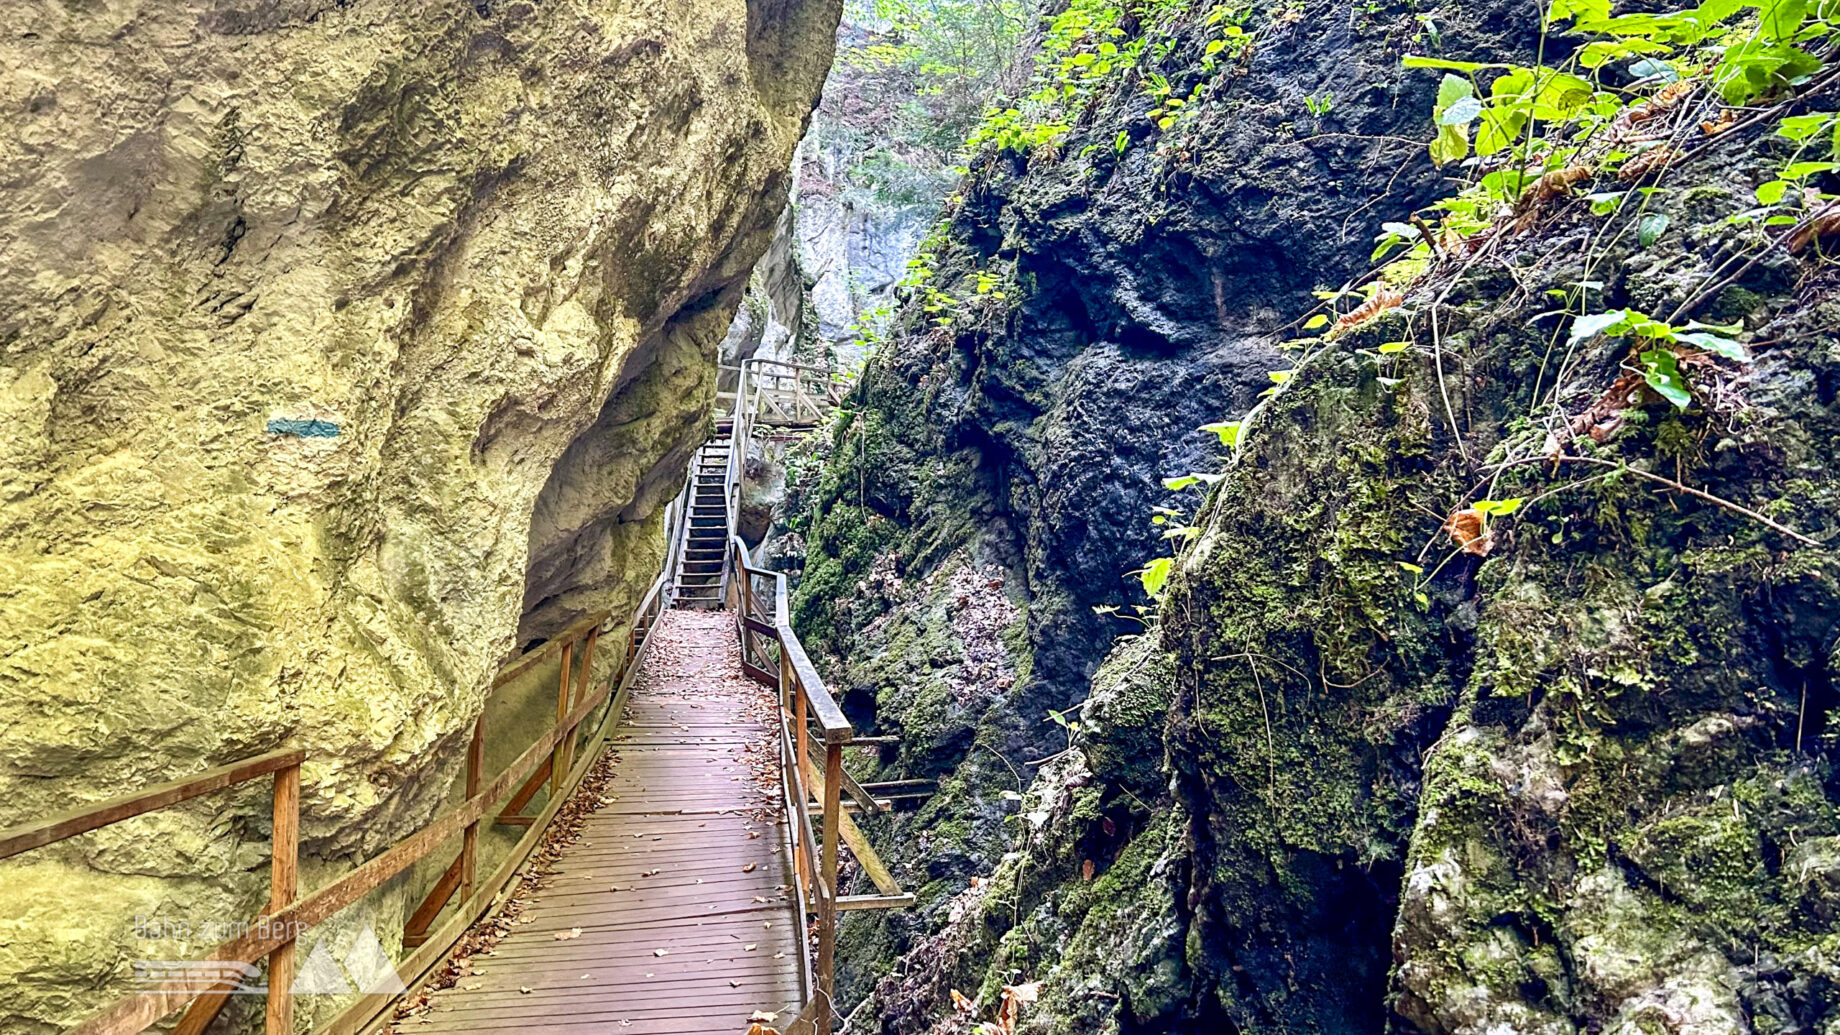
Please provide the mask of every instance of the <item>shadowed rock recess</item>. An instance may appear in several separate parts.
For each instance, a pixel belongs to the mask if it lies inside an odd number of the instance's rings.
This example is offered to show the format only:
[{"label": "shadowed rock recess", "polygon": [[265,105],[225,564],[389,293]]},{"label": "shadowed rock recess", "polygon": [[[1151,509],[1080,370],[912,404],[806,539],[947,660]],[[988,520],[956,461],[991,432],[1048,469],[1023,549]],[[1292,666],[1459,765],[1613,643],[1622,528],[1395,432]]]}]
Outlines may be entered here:
[{"label": "shadowed rock recess", "polygon": [[[1606,177],[1606,191],[1655,182],[1641,203],[1673,231],[1611,232],[1584,201],[1555,206],[1527,231],[1503,232],[1484,261],[1442,258],[1402,285],[1404,304],[1308,350],[1283,351],[1322,290],[1366,271],[1379,227],[1452,192],[1424,153],[1439,73],[1401,67],[1405,53],[1530,62],[1541,41],[1539,4],[1304,4],[1251,12],[1259,44],[1224,75],[1206,67],[1204,4],[1179,18],[1151,67],[1190,108],[1157,132],[1155,82],[1135,73],[1097,91],[1049,145],[981,151],[925,250],[929,267],[822,448],[823,469],[793,478],[790,527],[807,545],[796,621],[857,723],[901,740],[857,764],[861,778],[938,780],[938,796],[870,822],[870,837],[921,901],[915,911],[851,917],[839,959],[854,1031],[957,1032],[995,1012],[1004,985],[1042,982],[1019,1032],[1783,1033],[1840,1031],[1840,782],[1831,720],[1840,563],[1824,542],[1840,528],[1835,405],[1840,294],[1830,265],[1778,249],[1739,270],[1741,214],[1793,148],[1758,128],[1705,136],[1662,178]],[[1640,396],[1598,434],[1543,447],[1546,431],[1598,406],[1630,355],[1623,338],[1567,339],[1553,309],[1584,280],[1602,291],[1593,305],[1739,324],[1758,347],[1752,363],[1704,368],[1691,409]],[[1149,630],[1114,640],[1125,624],[1093,608],[1142,601],[1126,572],[1163,553],[1154,505],[1195,526]],[[1485,556],[1454,550],[1443,517],[1482,498],[1528,502],[1492,523]],[[1223,474],[1202,499],[1159,484],[1193,470]],[[1196,427],[1245,416],[1236,450]],[[1562,421],[1533,420],[1556,379]],[[1679,481],[1753,514],[1654,481]]]},{"label": "shadowed rock recess", "polygon": [[[494,671],[508,656],[594,610],[629,614],[662,558],[661,515],[707,425],[717,347],[787,198],[789,164],[830,62],[840,5],[832,0],[116,0],[97,2],[0,3],[0,624],[0,826],[291,743],[306,749],[303,885],[314,889],[429,820],[449,787]],[[132,919],[183,902],[190,917],[248,918],[266,897],[267,790],[257,786],[229,801],[213,797],[7,862],[0,882],[0,1030],[61,1031],[124,989]],[[370,918],[394,954],[409,889],[396,882]],[[181,959],[212,943],[198,937],[161,947]]]}]

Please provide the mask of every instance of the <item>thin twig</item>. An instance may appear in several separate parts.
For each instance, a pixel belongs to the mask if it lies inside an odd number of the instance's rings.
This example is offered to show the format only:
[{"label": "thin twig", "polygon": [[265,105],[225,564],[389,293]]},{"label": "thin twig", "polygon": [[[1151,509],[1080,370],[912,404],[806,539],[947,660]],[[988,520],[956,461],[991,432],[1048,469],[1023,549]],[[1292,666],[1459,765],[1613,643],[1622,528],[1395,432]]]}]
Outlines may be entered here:
[{"label": "thin twig", "polygon": [[1726,499],[1692,487],[1681,482],[1619,463],[1588,457],[1561,456],[1552,458],[1542,457],[1531,457],[1503,463],[1502,467],[1522,465],[1532,463],[1585,463],[1603,467],[1615,468],[1643,479],[1663,485],[1749,518],[1771,529],[1810,546],[1821,547],[1822,543],[1777,522],[1758,512]]}]

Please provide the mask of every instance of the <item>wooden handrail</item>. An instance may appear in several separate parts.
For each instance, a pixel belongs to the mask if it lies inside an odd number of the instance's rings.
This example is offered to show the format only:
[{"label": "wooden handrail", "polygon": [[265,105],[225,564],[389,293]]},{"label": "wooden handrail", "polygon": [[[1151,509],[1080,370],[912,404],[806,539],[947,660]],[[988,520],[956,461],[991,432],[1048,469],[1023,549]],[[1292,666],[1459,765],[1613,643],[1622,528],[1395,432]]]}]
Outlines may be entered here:
[{"label": "wooden handrail", "polygon": [[[559,651],[570,656],[579,640],[587,645],[577,678],[564,671],[558,687],[560,707],[557,725],[528,748],[511,766],[482,788],[479,769],[483,761],[483,718],[474,722],[467,755],[466,799],[454,809],[329,885],[301,898],[297,889],[300,768],[307,753],[295,747],[273,751],[0,832],[0,859],[15,855],[268,774],[274,774],[271,888],[267,907],[242,936],[226,941],[200,962],[252,963],[266,956],[270,967],[266,1030],[272,1035],[292,1035],[291,991],[294,944],[304,930],[321,923],[418,862],[453,835],[462,834],[462,850],[452,866],[465,913],[468,924],[489,905],[494,890],[474,888],[478,825],[490,808],[541,765],[562,766],[568,779],[556,778],[546,816],[560,804],[560,795],[586,772],[586,762],[567,772],[580,725],[603,703],[628,691],[664,597],[666,577],[661,573],[643,597],[633,616],[633,645],[626,651],[621,676],[590,693],[592,645],[610,614],[603,611],[576,621],[548,642],[506,666],[492,681],[497,688]],[[122,998],[72,1031],[86,1035],[130,1035],[191,1002],[182,1030],[200,1030],[222,1005],[224,993],[200,992],[193,983],[177,982]],[[433,966],[435,951],[444,951],[466,928],[455,922],[404,966]],[[510,880],[517,852],[494,878],[499,884]],[[535,839],[527,836],[517,850],[527,854]],[[349,1028],[341,1018],[333,1028]],[[614,717],[611,707],[602,726]]]},{"label": "wooden handrail", "polygon": [[599,611],[582,618],[551,637],[537,648],[524,654],[504,667],[494,679],[491,687],[495,689],[515,679],[565,646],[573,643],[591,630],[602,626],[611,616],[610,611]]},{"label": "wooden handrail", "polygon": [[[786,575],[756,567],[744,541],[730,534],[727,567],[735,574],[725,588],[725,600],[735,614],[744,673],[779,690],[781,775],[790,812],[788,822],[798,900],[816,915],[816,956],[807,985],[808,1000],[788,1033],[830,1033],[833,1012],[838,915],[841,911],[912,906],[916,897],[902,890],[841,805],[846,784],[862,806],[873,812],[880,807],[843,770],[843,749],[855,739],[852,729],[804,650],[791,624]],[[839,884],[839,849],[846,843],[881,894],[843,897]],[[750,659],[764,657],[757,636],[775,641],[779,647],[777,677]],[[754,578],[771,578],[774,586],[771,622],[754,590]],[[823,751],[822,770],[812,754],[808,728],[817,727]],[[819,843],[812,826],[814,797],[824,837]]]},{"label": "wooden handrail", "polygon": [[742,577],[757,576],[772,579],[775,583],[774,606],[772,622],[777,640],[812,707],[812,716],[826,743],[846,743],[853,739],[854,731],[809,658],[790,623],[787,580],[784,573],[755,567],[745,542],[738,535],[730,537],[732,562]]},{"label": "wooden handrail", "polygon": [[192,776],[156,785],[83,807],[34,823],[0,831],[0,860],[271,773],[299,765],[305,759],[305,751],[292,748],[284,748],[204,771]]}]

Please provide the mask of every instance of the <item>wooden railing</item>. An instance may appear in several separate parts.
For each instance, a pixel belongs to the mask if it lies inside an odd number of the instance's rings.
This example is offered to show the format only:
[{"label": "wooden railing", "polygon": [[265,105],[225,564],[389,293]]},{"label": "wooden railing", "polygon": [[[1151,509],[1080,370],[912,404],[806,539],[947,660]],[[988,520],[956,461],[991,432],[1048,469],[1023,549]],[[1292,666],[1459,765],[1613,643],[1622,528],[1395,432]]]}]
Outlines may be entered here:
[{"label": "wooden railing", "polygon": [[[307,753],[296,748],[277,750],[0,833],[0,860],[265,775],[273,774],[273,838],[269,902],[243,935],[222,943],[202,963],[252,964],[266,958],[268,965],[266,1028],[267,1035],[294,1035],[289,990],[294,978],[294,944],[304,931],[321,923],[423,859],[457,835],[461,842],[455,859],[410,923],[419,926],[419,948],[396,968],[403,983],[414,986],[474,922],[499,902],[559,807],[594,762],[592,751],[578,762],[573,755],[582,723],[604,704],[609,705],[595,733],[598,740],[618,716],[650,640],[648,633],[665,603],[664,576],[660,574],[635,611],[623,662],[616,676],[590,692],[591,659],[608,614],[592,615],[502,669],[492,685],[501,686],[560,653],[556,724],[487,784],[482,771],[486,732],[483,716],[474,723],[466,761],[464,802],[340,879],[303,897],[297,892],[300,770]],[[174,1031],[194,1035],[210,1023],[230,993],[198,989],[193,982],[172,982],[122,998],[74,1030],[83,1035],[122,1035],[139,1032],[182,1007],[190,1007]],[[547,781],[551,794],[543,812],[525,820],[531,828],[483,886],[476,876],[479,825],[498,802],[513,794],[513,814]],[[323,1029],[333,1035],[348,1035],[363,1028],[394,1000],[394,995],[379,993],[362,997]],[[426,928],[456,893],[461,904],[439,932],[429,935]]]},{"label": "wooden railing", "polygon": [[834,379],[831,368],[772,359],[756,358],[744,361],[739,367],[720,368],[738,375],[735,393],[718,393],[717,409],[719,416],[748,414],[754,424],[766,427],[790,427],[809,428],[823,423],[842,398],[843,387]]},{"label": "wooden railing", "polygon": [[[829,368],[776,360],[755,358],[744,361],[739,368],[720,368],[738,373],[735,393],[718,393],[715,417],[732,421],[729,455],[725,471],[727,531],[731,538],[737,533],[747,456],[758,426],[813,428],[825,422],[844,394]],[[724,564],[720,591],[727,600],[734,571],[733,565]]]},{"label": "wooden railing", "polygon": [[[843,750],[855,740],[853,729],[814,668],[790,623],[786,575],[755,567],[744,541],[731,534],[726,604],[735,617],[743,670],[751,678],[778,691],[780,702],[779,738],[784,802],[787,812],[795,880],[802,913],[815,917],[817,932],[815,959],[807,959],[806,984],[808,999],[786,1035],[830,1035],[835,988],[834,967],[838,914],[847,910],[912,906],[914,895],[903,892],[843,806],[845,791],[861,812],[883,811],[888,805],[871,797],[843,768]],[[878,894],[842,896],[838,880],[840,844],[846,844]],[[814,741],[823,754],[822,771],[813,757]],[[766,584],[770,606],[764,601],[757,584]]]}]

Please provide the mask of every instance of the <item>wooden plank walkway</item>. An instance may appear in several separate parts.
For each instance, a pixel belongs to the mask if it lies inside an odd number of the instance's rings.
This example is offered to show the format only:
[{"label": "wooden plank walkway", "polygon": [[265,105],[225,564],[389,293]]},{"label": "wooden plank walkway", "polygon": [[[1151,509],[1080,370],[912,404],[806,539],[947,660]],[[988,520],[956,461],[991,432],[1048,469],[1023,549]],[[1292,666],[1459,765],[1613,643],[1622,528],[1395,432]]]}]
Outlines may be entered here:
[{"label": "wooden plank walkway", "polygon": [[600,798],[533,892],[522,897],[502,938],[460,964],[454,986],[431,994],[428,1010],[396,1020],[395,1029],[408,1035],[508,1031],[642,1035],[743,1035],[755,1010],[775,1011],[788,1020],[802,1001],[802,948],[777,767],[773,693],[742,676],[732,615],[726,612],[664,611],[612,748],[617,755],[610,779],[587,791]]}]

